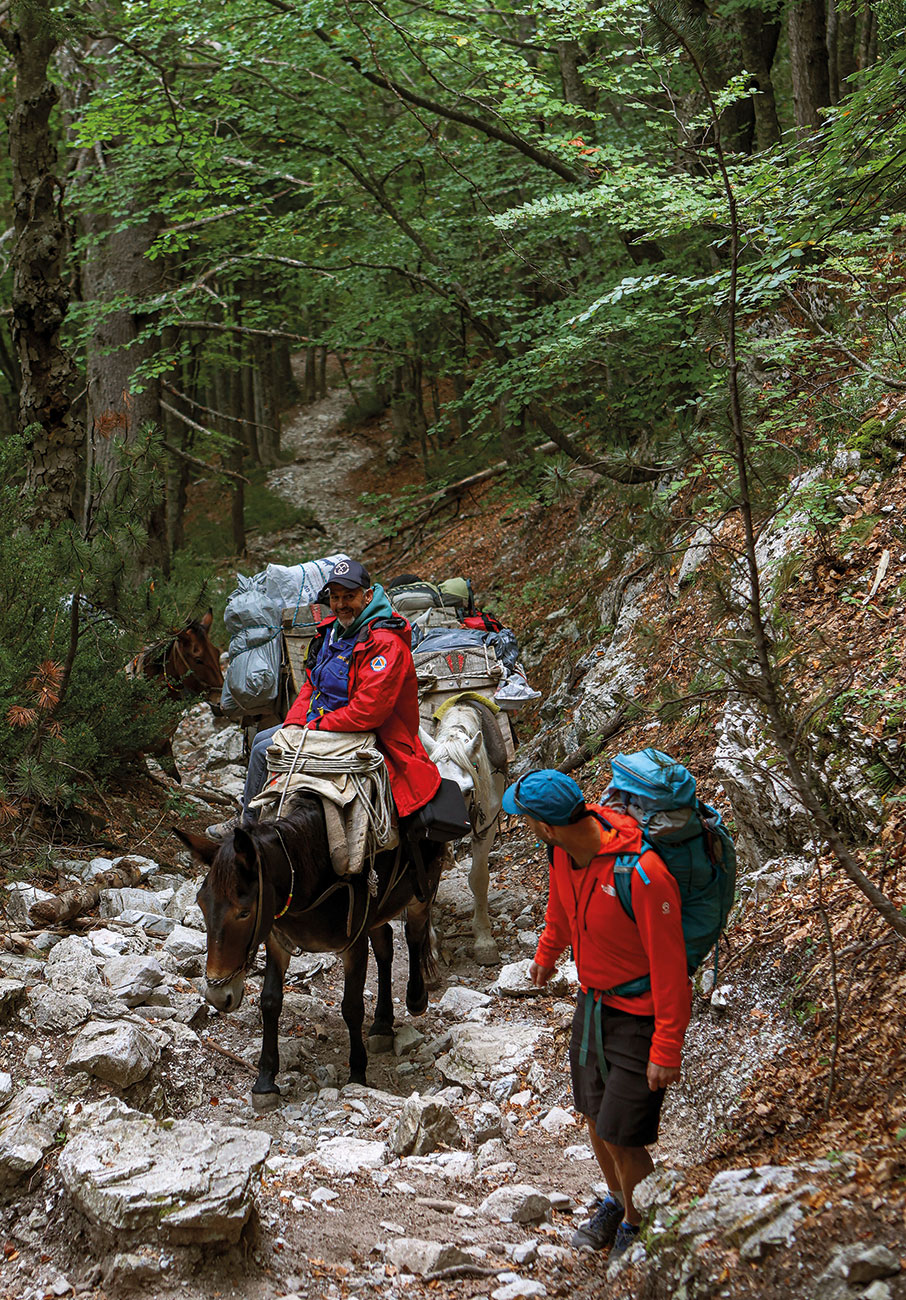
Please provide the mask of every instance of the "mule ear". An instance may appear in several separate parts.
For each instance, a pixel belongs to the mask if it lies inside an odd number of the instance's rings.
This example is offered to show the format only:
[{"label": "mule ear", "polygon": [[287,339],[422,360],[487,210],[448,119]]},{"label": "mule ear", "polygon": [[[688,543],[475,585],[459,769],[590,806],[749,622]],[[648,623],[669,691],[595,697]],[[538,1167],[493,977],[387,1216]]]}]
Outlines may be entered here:
[{"label": "mule ear", "polygon": [[423,746],[430,757],[433,755],[435,748],[435,741],[424,727],[420,725],[418,733]]},{"label": "mule ear", "polygon": [[256,852],[254,842],[247,830],[240,826],[233,831],[233,845],[234,857],[237,869],[242,874],[251,877],[256,876]]},{"label": "mule ear", "polygon": [[210,607],[206,613],[200,621],[201,625],[205,630],[207,632],[209,632],[213,622],[213,611]]},{"label": "mule ear", "polygon": [[170,831],[180,839],[191,852],[196,859],[209,866],[213,861],[220,847],[220,843],[192,832],[185,832],[175,827]]},{"label": "mule ear", "polygon": [[473,759],[477,757],[480,751],[483,742],[483,738],[480,732],[472,736],[469,743],[468,752]]}]

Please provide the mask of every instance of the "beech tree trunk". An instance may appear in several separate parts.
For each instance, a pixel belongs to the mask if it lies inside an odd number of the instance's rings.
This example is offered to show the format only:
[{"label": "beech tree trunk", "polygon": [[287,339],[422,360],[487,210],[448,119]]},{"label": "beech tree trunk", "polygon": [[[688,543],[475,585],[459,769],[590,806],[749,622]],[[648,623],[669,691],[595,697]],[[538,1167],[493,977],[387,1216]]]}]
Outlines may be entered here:
[{"label": "beech tree trunk", "polygon": [[52,523],[78,517],[74,491],[81,480],[85,434],[72,411],[78,376],[72,361],[61,345],[60,332],[71,298],[62,274],[67,237],[62,208],[62,186],[57,173],[57,147],[48,123],[59,95],[47,77],[48,65],[58,42],[51,25],[49,0],[12,0],[9,26],[2,29],[2,38],[15,64],[15,97],[9,125],[9,144],[12,163],[15,240],[11,261],[13,278],[11,332],[20,372],[18,426],[28,445],[27,488],[44,490],[38,500],[39,515]]},{"label": "beech tree trunk", "polygon": [[801,133],[806,133],[820,124],[819,110],[828,106],[831,101],[825,10],[825,0],[798,0],[789,10],[788,27],[795,121]]},{"label": "beech tree trunk", "polygon": [[737,12],[737,28],[739,33],[744,67],[751,75],[757,92],[752,101],[755,123],[756,147],[760,152],[779,142],[781,135],[771,71],[780,35],[780,24],[760,9],[744,7]]}]

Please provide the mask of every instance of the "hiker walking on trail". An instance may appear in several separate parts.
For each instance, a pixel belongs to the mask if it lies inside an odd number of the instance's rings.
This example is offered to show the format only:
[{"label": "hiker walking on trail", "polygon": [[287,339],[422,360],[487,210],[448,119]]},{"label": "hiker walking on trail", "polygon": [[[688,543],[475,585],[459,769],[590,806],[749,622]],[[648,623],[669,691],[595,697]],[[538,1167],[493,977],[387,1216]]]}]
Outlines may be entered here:
[{"label": "hiker walking on trail", "polygon": [[[647,1147],[657,1140],[660,1114],[666,1087],[679,1080],[683,1041],[690,1014],[690,990],[678,884],[656,852],[643,846],[640,823],[627,812],[586,804],[580,787],[559,770],[530,771],[505,791],[503,811],[520,817],[548,847],[550,878],[545,924],[530,971],[533,983],[541,988],[551,976],[562,953],[572,945],[580,984],[569,1052],[575,1107],[586,1119],[591,1143],[610,1192],[573,1235],[573,1244],[601,1251],[611,1246],[611,1258],[628,1250],[639,1233],[640,1215],[633,1201],[634,1188],[654,1167]],[[614,871],[618,855],[634,855],[642,870],[631,873],[632,920],[618,899]],[[648,991],[627,997],[621,987],[650,975]]]},{"label": "hiker walking on trail", "polygon": [[[428,756],[418,736],[419,717],[417,681],[410,645],[410,627],[406,620],[394,612],[381,585],[372,585],[368,571],[356,560],[340,560],[331,570],[326,585],[332,615],[319,623],[306,660],[306,681],[281,725],[336,732],[373,731],[387,767],[391,790],[399,817],[409,816],[432,800],[440,785],[440,774]],[[249,813],[249,804],[263,788],[267,777],[267,750],[280,726],[260,731],[253,741],[243,796],[241,817],[207,827],[208,836],[223,840]]]}]

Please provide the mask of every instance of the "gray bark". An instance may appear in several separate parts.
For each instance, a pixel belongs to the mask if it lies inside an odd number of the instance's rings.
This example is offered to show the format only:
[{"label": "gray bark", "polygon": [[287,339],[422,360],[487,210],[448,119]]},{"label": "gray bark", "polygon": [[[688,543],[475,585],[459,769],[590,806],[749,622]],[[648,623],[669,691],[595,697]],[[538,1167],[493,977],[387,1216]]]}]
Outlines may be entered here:
[{"label": "gray bark", "polygon": [[72,361],[61,345],[60,332],[71,298],[63,276],[66,236],[56,146],[48,121],[59,95],[46,73],[57,43],[49,22],[50,0],[12,0],[9,26],[4,28],[2,37],[15,65],[15,97],[9,125],[10,154],[12,163],[15,242],[11,261],[13,278],[11,332],[20,371],[18,425],[28,445],[27,489],[42,489],[37,508],[42,518],[55,522],[76,518],[75,491],[81,477],[85,435],[72,410],[78,376]]}]

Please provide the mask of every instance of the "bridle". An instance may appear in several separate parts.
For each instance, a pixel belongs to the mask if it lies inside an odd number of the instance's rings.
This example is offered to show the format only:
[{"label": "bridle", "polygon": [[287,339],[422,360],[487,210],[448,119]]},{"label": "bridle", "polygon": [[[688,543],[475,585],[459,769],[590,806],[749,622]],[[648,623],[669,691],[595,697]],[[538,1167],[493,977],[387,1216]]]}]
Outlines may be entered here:
[{"label": "bridle", "polygon": [[[248,972],[264,935],[262,904],[264,879],[260,852],[255,844],[255,852],[258,882],[256,903],[255,926],[243,959],[239,966],[226,976],[214,980],[206,979],[207,987],[218,988],[228,985],[240,974]],[[274,827],[291,870],[291,879],[288,897],[282,909],[274,915],[274,921],[285,915],[292,903],[295,884],[295,867],[279,829]]]},{"label": "bridle", "polygon": [[[248,972],[264,936],[264,924],[262,914],[262,903],[264,879],[260,852],[255,844],[255,850],[258,884],[254,930],[242,962],[229,975],[215,979],[206,979],[207,987],[214,989],[221,988],[231,983],[237,976]],[[310,904],[294,913],[299,917],[313,911],[335,893],[344,888],[348,889],[349,901],[346,930],[348,941],[344,946],[336,951],[341,954],[353,946],[365,930],[372,906],[372,892],[368,890],[361,923],[353,935],[352,928],[355,899],[353,879],[338,879],[330,885]],[[282,909],[273,916],[272,924],[285,915],[289,910],[293,900],[295,881],[295,867],[279,828],[272,824],[291,869],[291,879],[288,897]],[[384,903],[403,875],[402,846],[400,842],[393,871],[378,906],[379,911]]]}]

